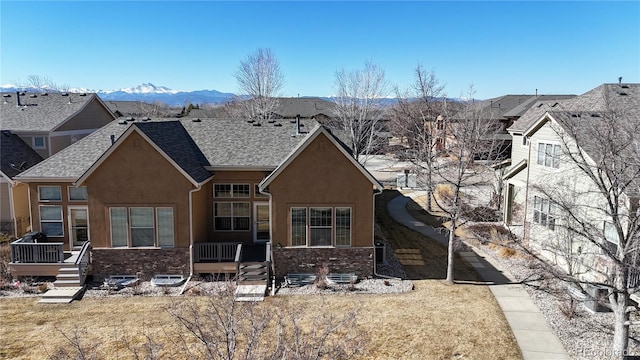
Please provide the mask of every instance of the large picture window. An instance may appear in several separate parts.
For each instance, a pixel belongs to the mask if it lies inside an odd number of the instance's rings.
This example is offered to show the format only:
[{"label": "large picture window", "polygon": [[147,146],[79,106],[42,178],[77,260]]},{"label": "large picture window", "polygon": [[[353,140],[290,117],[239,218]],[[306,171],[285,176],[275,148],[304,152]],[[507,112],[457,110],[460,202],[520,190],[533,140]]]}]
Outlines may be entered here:
[{"label": "large picture window", "polygon": [[216,202],[214,205],[214,229],[217,231],[246,231],[250,230],[250,204],[247,202]]},{"label": "large picture window", "polygon": [[58,205],[42,205],[39,207],[40,213],[40,220],[41,232],[45,233],[49,237],[64,237],[63,223],[62,206]]},{"label": "large picture window", "polygon": [[173,208],[169,207],[113,207],[109,209],[111,237],[112,247],[170,247],[174,246],[174,219]]},{"label": "large picture window", "polygon": [[351,213],[352,211],[350,207],[293,207],[290,208],[291,240],[291,246],[351,246]]},{"label": "large picture window", "polygon": [[547,143],[540,142],[538,145],[537,164],[547,167],[558,168],[560,167],[560,159],[562,152],[560,145],[556,145]]},{"label": "large picture window", "polygon": [[553,202],[538,196],[534,196],[534,223],[547,227],[551,230],[555,230],[556,220],[556,206]]},{"label": "large picture window", "polygon": [[84,187],[75,187],[71,186],[69,187],[68,188],[69,200],[72,201],[86,201],[88,197],[87,192],[87,188],[83,186]]},{"label": "large picture window", "polygon": [[61,188],[60,186],[40,186],[38,187],[39,199],[41,201],[61,201],[62,199]]}]

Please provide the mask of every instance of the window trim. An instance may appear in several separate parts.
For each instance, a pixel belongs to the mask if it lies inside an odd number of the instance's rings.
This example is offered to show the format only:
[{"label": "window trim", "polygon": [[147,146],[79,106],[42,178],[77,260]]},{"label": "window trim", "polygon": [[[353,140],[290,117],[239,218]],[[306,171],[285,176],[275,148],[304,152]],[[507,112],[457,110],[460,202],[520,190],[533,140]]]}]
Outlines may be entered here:
[{"label": "window trim", "polygon": [[[155,208],[153,207],[133,206],[128,208],[128,213],[129,221],[128,219],[129,241],[129,247],[134,248],[157,247],[156,229],[155,214]],[[152,223],[151,227],[147,226],[133,226],[132,216],[131,214],[133,209],[151,209],[151,215]],[[151,229],[153,234],[153,245],[137,246],[133,245],[133,229]]]},{"label": "window trim", "polygon": [[[174,206],[125,206],[108,206],[109,231],[110,243],[111,248],[143,249],[158,248],[174,248],[176,243],[176,212]],[[131,209],[135,208],[149,208],[153,209],[153,245],[139,246],[133,246],[132,232]],[[158,218],[158,209],[172,209],[172,245],[159,245]],[[115,209],[124,209],[126,215],[124,225],[126,240],[126,244],[114,246],[112,211]],[[136,227],[140,229],[145,227]]]},{"label": "window trim", "polygon": [[[251,183],[217,183],[213,185],[213,198],[218,199],[231,199],[229,198],[238,199],[247,199],[251,198]],[[230,186],[229,196],[217,196],[216,186],[222,186],[226,185]],[[240,196],[236,194],[235,188],[241,186],[247,186],[247,192],[245,196],[243,192]]]},{"label": "window trim", "polygon": [[[309,207],[308,225],[308,231],[309,235],[308,240],[308,247],[320,247],[335,246],[334,232],[335,230],[334,211],[334,207],[320,206]],[[330,225],[312,225],[311,221],[312,217],[312,212],[315,208],[317,212],[318,211],[322,211],[330,210],[329,219]],[[312,244],[313,240],[313,229],[328,229],[330,234],[329,244],[315,245]]]},{"label": "window trim", "polygon": [[[556,210],[557,206],[554,202],[548,199],[544,198],[540,196],[534,195],[533,212],[533,222],[538,225],[542,226],[549,230],[554,231],[557,225],[558,215]],[[538,204],[540,204],[540,208],[538,208]]]},{"label": "window trim", "polygon": [[[213,215],[214,221],[213,220],[214,232],[247,232],[252,230],[251,225],[252,218],[251,213],[251,201],[214,201]],[[248,216],[234,216],[234,204],[245,204],[248,206],[249,214]],[[230,216],[216,216],[216,204],[230,204]],[[230,229],[218,229],[216,223],[216,218],[230,218]],[[235,218],[248,218],[248,229],[235,229]]]},{"label": "window trim", "polygon": [[[44,136],[34,136],[33,135],[32,140],[33,149],[39,150],[43,150],[47,149],[46,142],[46,137]],[[36,139],[42,139],[42,145],[40,146],[39,147],[36,143]]]},{"label": "window trim", "polygon": [[[560,157],[562,154],[562,149],[561,145],[557,142],[551,141],[537,141],[536,158],[536,164],[543,167],[556,170],[560,169],[561,161]],[[546,165],[548,156],[546,151],[548,146],[551,146],[551,154],[549,155],[550,159],[550,165]],[[541,161],[540,155],[541,147],[544,144],[544,149],[542,153],[543,157]]]},{"label": "window trim", "polygon": [[[38,188],[38,198],[39,202],[62,202],[62,197],[63,199],[62,192],[62,187],[58,185],[39,185]],[[57,188],[60,194],[60,198],[58,199],[43,199],[42,196],[41,192],[41,188]]]},{"label": "window trim", "polygon": [[[290,247],[295,247],[299,248],[303,247],[314,248],[348,248],[353,246],[353,206],[348,205],[344,206],[310,205],[312,206],[289,206],[288,215],[288,242]],[[312,228],[329,228],[326,226],[311,226],[311,209],[331,209],[331,243],[328,245],[312,245],[311,234]],[[349,244],[336,244],[337,240],[338,224],[336,215],[338,210],[344,210],[349,209],[349,228],[348,232],[349,236]],[[294,210],[304,210],[305,218],[304,229],[304,244],[294,244],[294,222],[293,220]]]},{"label": "window trim", "polygon": [[[87,202],[88,200],[88,194],[87,187],[85,186],[81,186],[77,187],[73,186],[69,186],[67,187],[68,201],[71,202]],[[71,195],[72,189],[81,189],[84,188],[87,196],[86,199],[80,199],[82,200],[76,199],[72,199]]]},{"label": "window trim", "polygon": [[[56,238],[64,238],[65,234],[64,217],[64,212],[63,207],[60,203],[60,205],[39,205],[39,215],[40,227],[40,231],[44,232],[42,228],[42,223],[60,223],[61,229],[61,235],[51,235],[47,234],[46,233],[47,237]],[[42,208],[45,208],[43,207],[47,207],[51,208],[55,207],[59,208],[60,212],[60,219],[58,220],[43,220],[42,217]]]}]

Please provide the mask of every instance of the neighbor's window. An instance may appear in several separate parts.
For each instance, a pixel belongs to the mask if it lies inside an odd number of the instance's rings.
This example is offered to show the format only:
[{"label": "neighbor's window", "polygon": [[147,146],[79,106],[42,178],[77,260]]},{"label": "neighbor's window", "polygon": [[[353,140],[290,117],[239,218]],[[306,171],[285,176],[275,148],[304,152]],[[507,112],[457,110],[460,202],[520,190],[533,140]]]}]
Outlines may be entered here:
[{"label": "neighbor's window", "polygon": [[33,148],[36,149],[46,149],[45,137],[33,137]]},{"label": "neighbor's window", "polygon": [[246,198],[250,197],[250,184],[214,184],[214,197],[219,198]]},{"label": "neighbor's window", "polygon": [[59,186],[40,186],[38,187],[39,199],[41,201],[60,201],[62,200],[61,191],[61,187]]},{"label": "neighbor's window", "polygon": [[319,208],[310,208],[310,220],[309,224],[310,242],[310,246],[332,246],[332,208],[317,207]]},{"label": "neighbor's window", "polygon": [[335,208],[335,246],[351,246],[351,208],[345,208]]},{"label": "neighbor's window", "polygon": [[307,209],[303,207],[304,208],[297,208],[293,207],[295,208],[291,208],[291,226],[292,246],[305,246],[307,243],[307,237],[306,233],[307,227]]},{"label": "neighbor's window", "polygon": [[40,213],[40,218],[41,232],[45,233],[48,237],[60,237],[64,236],[63,223],[62,206],[58,205],[42,205],[39,207]]},{"label": "neighbor's window", "polygon": [[248,231],[250,228],[250,204],[247,202],[216,202],[214,205],[214,229],[218,231]]},{"label": "neighbor's window", "polygon": [[87,194],[87,188],[83,186],[84,187],[76,187],[70,186],[69,188],[68,186],[69,200],[72,201],[86,201],[88,197]]},{"label": "neighbor's window", "polygon": [[603,245],[608,248],[610,252],[616,253],[619,242],[619,237],[616,229],[613,223],[605,221],[604,224],[604,236],[607,242]]},{"label": "neighbor's window", "polygon": [[555,230],[556,214],[556,206],[553,202],[538,196],[534,196],[534,213],[533,219],[535,223],[545,226],[551,230]]},{"label": "neighbor's window", "polygon": [[540,142],[538,145],[537,164],[542,165],[546,167],[559,168],[560,166],[560,157],[562,153],[560,145],[549,144]]}]

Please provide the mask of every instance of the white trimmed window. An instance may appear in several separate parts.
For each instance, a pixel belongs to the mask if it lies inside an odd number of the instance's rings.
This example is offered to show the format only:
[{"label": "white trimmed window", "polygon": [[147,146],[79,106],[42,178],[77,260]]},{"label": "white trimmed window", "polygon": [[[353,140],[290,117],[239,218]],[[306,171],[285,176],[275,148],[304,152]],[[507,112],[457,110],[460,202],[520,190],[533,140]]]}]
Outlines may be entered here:
[{"label": "white trimmed window", "polygon": [[616,229],[613,223],[608,222],[604,220],[603,231],[606,242],[604,245],[610,250],[608,251],[615,253],[619,244],[619,237]]},{"label": "white trimmed window", "polygon": [[246,231],[250,230],[250,202],[214,202],[214,229],[217,231]]},{"label": "white trimmed window", "polygon": [[62,209],[61,205],[39,205],[40,218],[40,222],[41,232],[45,233],[49,237],[64,237],[64,231]]},{"label": "white trimmed window", "polygon": [[319,208],[309,208],[309,216],[310,220],[309,224],[310,246],[332,246],[332,208],[317,207]]},{"label": "white trimmed window", "polygon": [[52,201],[61,201],[62,199],[61,190],[61,186],[38,186],[39,201],[43,202]]},{"label": "white trimmed window", "polygon": [[32,140],[33,148],[36,149],[46,149],[46,146],[45,137],[41,137],[37,136],[38,137],[33,137]]},{"label": "white trimmed window", "polygon": [[307,208],[292,207],[291,210],[291,228],[292,246],[306,246],[307,242]]},{"label": "white trimmed window", "polygon": [[556,205],[551,201],[538,196],[534,196],[534,208],[533,219],[534,223],[547,227],[551,230],[555,230],[556,216]]},{"label": "white trimmed window", "polygon": [[81,187],[77,187],[69,186],[68,188],[69,200],[72,201],[87,201],[88,197],[87,193],[87,189],[85,186]]},{"label": "white trimmed window", "polygon": [[537,160],[537,164],[547,167],[558,168],[560,167],[560,159],[562,152],[560,145],[540,142],[538,145]]},{"label": "white trimmed window", "polygon": [[351,208],[343,207],[339,208],[335,208],[335,246],[351,246]]},{"label": "white trimmed window", "polygon": [[290,208],[291,246],[351,246],[352,209],[349,207],[293,207]]},{"label": "white trimmed window", "polygon": [[250,198],[250,184],[214,184],[214,198]]},{"label": "white trimmed window", "polygon": [[174,221],[173,208],[169,207],[111,207],[109,211],[110,220],[111,240],[112,247],[170,247],[174,246]]}]

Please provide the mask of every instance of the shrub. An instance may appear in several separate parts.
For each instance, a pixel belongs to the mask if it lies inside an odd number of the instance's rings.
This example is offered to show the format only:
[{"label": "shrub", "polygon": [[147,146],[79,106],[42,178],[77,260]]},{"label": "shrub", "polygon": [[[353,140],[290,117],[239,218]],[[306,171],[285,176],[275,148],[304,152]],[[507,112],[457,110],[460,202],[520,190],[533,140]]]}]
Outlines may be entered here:
[{"label": "shrub", "polygon": [[327,276],[329,273],[329,268],[327,264],[324,264],[317,270],[316,275],[315,284],[317,288],[321,289],[325,289],[328,288]]}]

